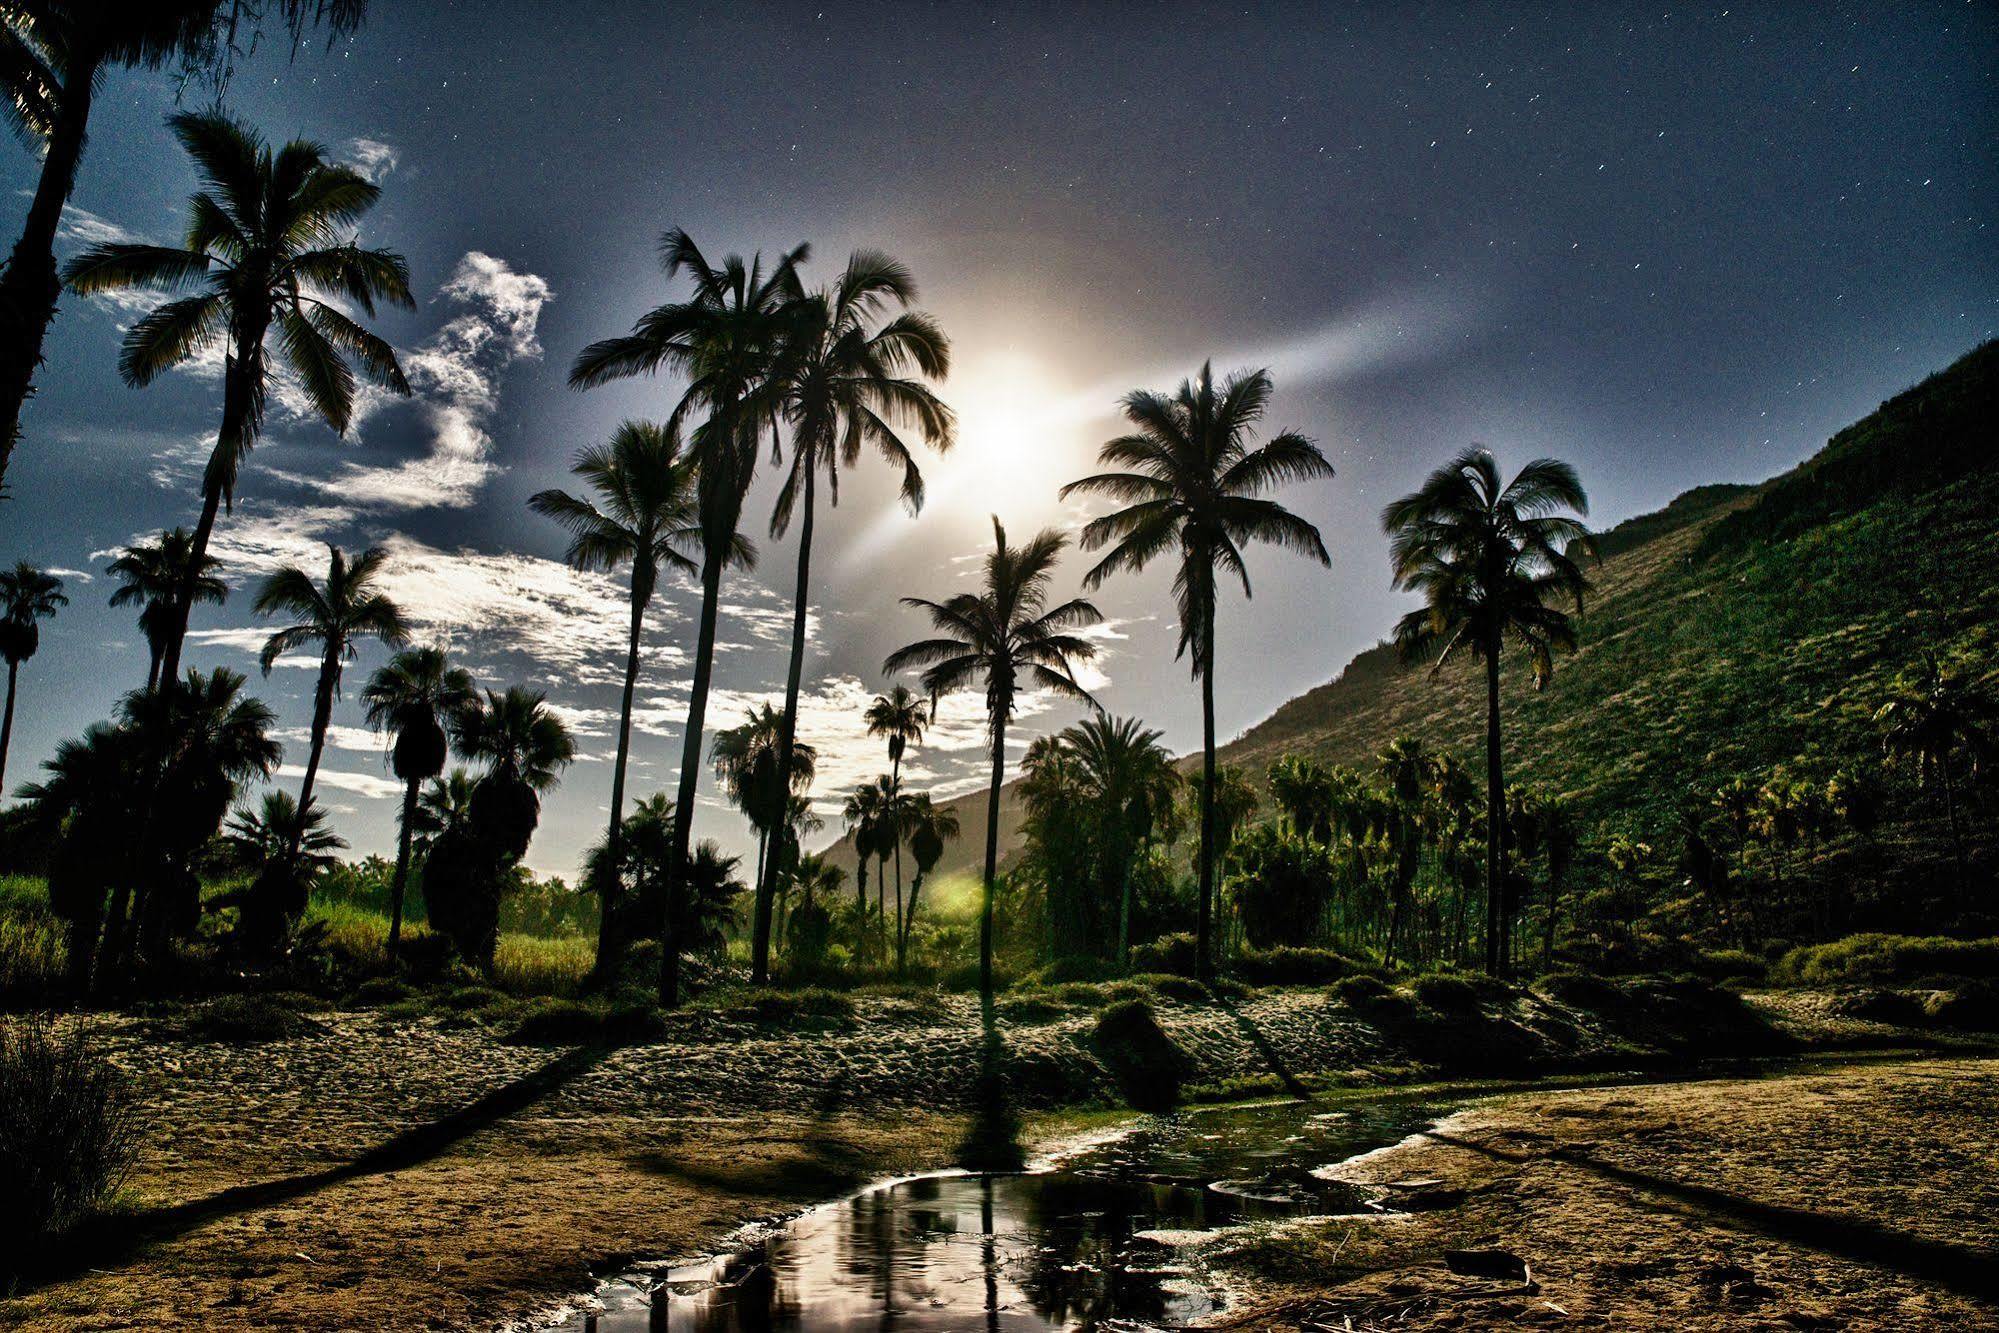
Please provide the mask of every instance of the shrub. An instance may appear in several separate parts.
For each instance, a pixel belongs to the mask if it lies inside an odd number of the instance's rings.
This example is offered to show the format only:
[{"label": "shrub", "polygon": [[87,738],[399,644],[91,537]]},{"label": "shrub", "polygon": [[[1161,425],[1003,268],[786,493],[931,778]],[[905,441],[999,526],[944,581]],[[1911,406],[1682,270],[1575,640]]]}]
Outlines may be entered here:
[{"label": "shrub", "polygon": [[1358,971],[1361,965],[1334,951],[1316,948],[1279,947],[1267,950],[1243,953],[1235,962],[1232,969],[1237,977],[1252,985],[1327,985]]},{"label": "shrub", "polygon": [[1130,1105],[1139,1110],[1162,1111],[1170,1109],[1178,1102],[1182,1086],[1192,1066],[1189,1057],[1160,1026],[1148,1003],[1131,999],[1110,1006],[1100,1014],[1092,1035],[1092,1044]]},{"label": "shrub", "polygon": [[757,1024],[778,1026],[805,1023],[851,1022],[855,1014],[854,1004],[846,995],[818,987],[808,987],[790,991],[757,993],[747,1003],[731,1009]]},{"label": "shrub", "polygon": [[503,1001],[508,997],[493,987],[481,984],[470,984],[456,987],[441,996],[438,1003],[443,1008],[460,1011],[469,1011],[485,1008]]},{"label": "shrub", "polygon": [[49,1239],[71,1228],[95,1210],[121,1184],[137,1146],[140,1124],[122,1076],[75,1026],[59,1029],[35,1015],[0,1023],[0,1291]]},{"label": "shrub", "polygon": [[1012,992],[1000,998],[995,1007],[998,1015],[1014,1023],[1029,1025],[1046,1023],[1061,1018],[1069,1012],[1067,1008],[1051,1000],[1044,991],[1036,990]]},{"label": "shrub", "polygon": [[1557,971],[1545,975],[1540,982],[1540,988],[1545,995],[1559,1003],[1586,1010],[1598,1010],[1616,1007],[1624,997],[1612,983],[1594,974],[1574,971]]},{"label": "shrub", "polygon": [[1120,969],[1111,962],[1088,955],[1071,955],[1056,960],[1042,967],[1035,975],[1035,980],[1045,986],[1058,986],[1067,983],[1094,983],[1116,979],[1120,974]]},{"label": "shrub", "polygon": [[1209,988],[1197,980],[1169,975],[1161,975],[1151,980],[1151,989],[1164,998],[1192,1005],[1210,1004],[1215,998]]},{"label": "shrub", "polygon": [[1095,1008],[1105,1003],[1107,997],[1104,989],[1096,985],[1078,982],[1054,986],[1050,992],[1058,1002],[1077,1008]]},{"label": "shrub", "polygon": [[[939,979],[939,984],[946,990],[954,992],[977,992],[980,985],[980,969],[977,960],[954,965],[944,970]],[[996,992],[1004,991],[1014,984],[1011,974],[996,959],[993,971],[993,984]]]},{"label": "shrub", "polygon": [[1357,974],[1340,979],[1334,985],[1334,991],[1342,1002],[1353,1008],[1363,1008],[1378,1002],[1391,994],[1390,988],[1377,977],[1366,974]]},{"label": "shrub", "polygon": [[1688,970],[1694,974],[1715,981],[1732,981],[1751,984],[1761,983],[1765,978],[1767,969],[1763,959],[1745,950],[1724,949],[1699,952],[1688,961]]},{"label": "shrub", "polygon": [[1836,1005],[1839,1012],[1852,1017],[1902,1026],[1921,1026],[1927,1019],[1924,1003],[1910,994],[1886,989],[1875,989],[1847,995]]},{"label": "shrub", "polygon": [[304,1036],[318,1031],[318,1026],[304,1012],[316,1004],[310,997],[289,992],[222,995],[200,1005],[187,1021],[187,1032],[190,1037],[228,1043],[255,1043]]},{"label": "shrub", "polygon": [[390,977],[376,977],[365,980],[355,989],[349,1000],[357,1008],[375,1008],[409,999],[413,993],[408,985],[396,978]]},{"label": "shrub", "polygon": [[1477,1012],[1479,1005],[1479,989],[1466,979],[1452,975],[1432,973],[1418,977],[1412,986],[1418,1002],[1427,1008],[1440,1012],[1463,1014]]},{"label": "shrub", "polygon": [[1999,938],[1968,940],[1873,933],[1855,935],[1820,945],[1803,946],[1790,950],[1772,967],[1772,979],[1780,984],[1801,985],[1877,984],[1912,981],[1932,977],[1999,979]]},{"label": "shrub", "polygon": [[656,1036],[664,1030],[664,1021],[656,1008],[648,1004],[617,1005],[613,1006],[583,1004],[573,1000],[556,998],[538,1001],[506,1038],[509,1043],[523,1045],[563,1045],[618,1044]]},{"label": "shrub", "polygon": [[1197,974],[1197,942],[1194,934],[1183,932],[1162,936],[1152,941],[1135,946],[1131,951],[1134,971],[1149,973],[1162,973],[1190,977]]}]

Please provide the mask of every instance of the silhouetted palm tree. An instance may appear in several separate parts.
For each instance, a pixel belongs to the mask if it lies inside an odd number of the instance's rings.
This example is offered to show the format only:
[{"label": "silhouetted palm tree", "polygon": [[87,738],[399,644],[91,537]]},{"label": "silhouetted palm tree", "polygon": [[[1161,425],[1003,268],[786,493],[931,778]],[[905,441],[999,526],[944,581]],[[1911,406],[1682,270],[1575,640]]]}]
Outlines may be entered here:
[{"label": "silhouetted palm tree", "polygon": [[899,972],[905,970],[907,950],[920,899],[920,892],[925,880],[941,859],[947,841],[956,839],[962,830],[958,813],[948,807],[935,805],[929,793],[917,793],[906,796],[901,828],[915,861],[915,874],[910,884],[908,904],[898,939],[897,964]]},{"label": "silhouetted palm tree", "polygon": [[1548,880],[1547,893],[1547,912],[1544,928],[1542,963],[1544,970],[1551,966],[1562,883],[1580,847],[1580,832],[1574,808],[1568,799],[1559,795],[1550,795],[1542,798],[1539,809],[1539,829]]},{"label": "silhouetted palm tree", "polygon": [[3,482],[25,404],[60,293],[54,249],[63,209],[73,190],[95,95],[106,72],[117,68],[157,68],[170,61],[227,63],[238,40],[247,40],[260,19],[276,14],[284,18],[294,45],[308,23],[326,23],[330,40],[359,28],[367,0],[36,0],[0,6],[0,112],[16,135],[41,155],[41,168],[22,232],[0,274],[0,486]]},{"label": "silhouetted palm tree", "polygon": [[1965,868],[1965,850],[1957,805],[1955,767],[1959,754],[1965,757],[1972,774],[1999,755],[1999,742],[1987,728],[1988,706],[1953,673],[1933,661],[1923,676],[1901,682],[1896,695],[1881,705],[1874,718],[1883,728],[1883,748],[1892,757],[1914,761],[1920,786],[1937,785],[1944,805],[1960,876]]},{"label": "silhouetted palm tree", "polygon": [[[660,424],[635,420],[621,423],[607,446],[595,446],[579,452],[571,469],[597,493],[597,503],[552,488],[530,497],[529,508],[562,524],[573,536],[565,557],[574,568],[608,572],[629,564],[631,610],[607,838],[607,854],[615,860],[629,754],[630,728],[644,617],[656,587],[661,567],[691,573],[697,568],[685,551],[698,545],[700,533],[695,521],[693,462],[681,455],[675,433]],[[604,975],[615,962],[616,939],[612,923],[617,905],[613,897],[601,902],[597,970]],[[602,893],[615,895],[621,876],[612,873],[601,878]]]},{"label": "silhouetted palm tree", "polygon": [[1180,784],[1169,754],[1159,743],[1163,733],[1146,727],[1136,718],[1096,716],[1065,729],[1059,738],[1073,760],[1083,798],[1093,811],[1106,843],[1099,852],[1118,871],[1118,954],[1120,966],[1128,968],[1133,885],[1131,869],[1159,814],[1170,807]]},{"label": "silhouetted palm tree", "polygon": [[356,657],[358,639],[373,638],[394,649],[408,640],[408,627],[397,604],[376,586],[388,557],[383,548],[370,548],[350,562],[343,552],[329,544],[329,565],[323,582],[317,583],[298,566],[286,565],[268,577],[260,588],[253,607],[258,614],[294,616],[294,622],[271,634],[259,655],[262,672],[267,678],[279,657],[308,643],[320,645],[320,664],[314,697],[309,754],[297,803],[300,810],[309,810],[334,702],[338,696],[344,665]]},{"label": "silhouetted palm tree", "polygon": [[139,625],[149,647],[149,668],[146,689],[155,689],[158,684],[167,642],[173,631],[175,601],[184,587],[190,589],[194,604],[222,605],[228,596],[228,586],[216,573],[222,561],[206,554],[195,562],[192,537],[185,528],[176,527],[148,543],[129,546],[107,568],[107,574],[120,582],[109,603],[113,607],[140,605]]},{"label": "silhouetted palm tree", "polygon": [[1507,484],[1490,452],[1472,447],[1432,473],[1420,489],[1386,506],[1381,521],[1391,540],[1395,587],[1420,593],[1427,605],[1402,617],[1394,638],[1406,660],[1435,656],[1438,668],[1460,650],[1486,665],[1487,900],[1485,954],[1487,971],[1498,975],[1507,957],[1502,901],[1506,850],[1499,663],[1508,640],[1522,648],[1532,661],[1537,689],[1552,676],[1554,651],[1573,649],[1576,639],[1570,615],[1554,602],[1571,600],[1578,614],[1589,585],[1570,549],[1592,552],[1591,536],[1578,517],[1587,515],[1587,497],[1573,467],[1554,459],[1528,462]]},{"label": "silhouetted palm tree", "polygon": [[798,744],[792,753],[788,781],[779,781],[778,741],[783,719],[767,702],[751,710],[743,725],[717,732],[711,747],[711,762],[730,802],[744,813],[758,837],[757,873],[761,880],[794,801],[809,789],[816,768],[817,752],[813,746]]},{"label": "silhouetted palm tree", "polygon": [[[1140,570],[1156,558],[1177,552],[1179,562],[1174,587],[1181,629],[1178,654],[1191,655],[1193,674],[1201,681],[1203,712],[1203,794],[1213,790],[1215,765],[1214,642],[1217,570],[1238,576],[1250,595],[1243,548],[1259,540],[1302,553],[1324,565],[1331,563],[1316,528],[1263,494],[1282,483],[1332,477],[1333,467],[1306,437],[1292,432],[1279,433],[1255,449],[1249,446],[1273,389],[1266,370],[1234,373],[1218,386],[1205,363],[1195,381],[1184,381],[1173,395],[1138,390],[1124,398],[1123,411],[1135,430],[1103,445],[1098,462],[1122,469],[1089,476],[1065,486],[1060,494],[1108,498],[1126,507],[1088,522],[1081,535],[1084,550],[1111,547],[1085,580],[1092,590],[1115,572]],[[1217,844],[1212,803],[1204,801],[1201,812],[1197,965],[1204,977],[1212,967],[1209,940]]]},{"label": "silhouetted palm tree", "polygon": [[332,865],[338,858],[333,854],[349,845],[324,825],[326,810],[317,804],[307,809],[302,819],[296,799],[280,789],[267,792],[258,808],[238,807],[225,828],[225,836],[249,865],[259,870],[286,860],[298,846],[293,865],[305,873],[315,873]]},{"label": "silhouetted palm tree", "polygon": [[[387,250],[366,250],[344,233],[378,201],[380,189],[349,167],[328,162],[322,145],[297,140],[273,152],[250,127],[218,111],[178,114],[169,122],[208,186],[193,197],[183,248],[119,242],[96,246],[68,263],[64,278],[82,294],[137,288],[194,292],[170,301],[135,323],[126,335],[118,368],[128,384],[141,387],[200,353],[221,351],[225,359],[222,422],[202,483],[203,503],[185,576],[190,581],[200,572],[220,507],[232,503],[239,468],[259,437],[269,376],[267,338],[275,332],[276,349],[314,412],[343,435],[351,422],[357,382],[350,358],[373,380],[399,395],[410,392],[392,348],[339,308],[351,303],[372,317],[378,300],[413,308],[406,263]],[[191,582],[177,596],[160,675],[176,679],[192,598]]]},{"label": "silhouetted palm tree", "polygon": [[[855,251],[834,285],[790,303],[791,322],[775,383],[793,444],[790,466],[771,520],[772,537],[783,537],[796,511],[800,522],[792,640],[778,753],[782,768],[795,742],[810,596],[810,570],[819,474],[824,472],[830,500],[837,505],[839,467],[856,465],[864,445],[872,446],[889,466],[901,469],[901,499],[912,515],[922,509],[922,476],[897,427],[912,425],[921,438],[942,450],[952,443],[952,415],[918,376],[941,380],[949,370],[948,340],[927,315],[907,309],[917,299],[914,279],[900,263],[875,251]],[[767,866],[759,878],[753,928],[753,981],[762,982],[767,972],[770,901],[775,888],[776,866]],[[892,834],[895,845],[900,892],[900,838]]]},{"label": "silhouetted palm tree", "polygon": [[[897,684],[885,695],[876,695],[864,714],[868,735],[885,738],[891,765],[890,783],[896,794],[900,795],[900,765],[909,744],[920,743],[924,731],[929,722],[929,712],[925,703],[902,685]],[[888,834],[895,865],[897,898],[900,904],[903,888],[901,853],[903,833],[900,823],[892,821]]]},{"label": "silhouetted palm tree", "polygon": [[870,782],[858,785],[847,798],[842,809],[843,824],[852,838],[857,860],[856,873],[857,905],[864,909],[866,904],[867,864],[870,857],[878,857],[888,838],[888,824],[890,813],[885,800],[887,789],[883,783]]},{"label": "silhouetted palm tree", "polygon": [[981,591],[957,594],[941,602],[904,597],[904,604],[925,612],[938,636],[916,641],[890,655],[883,665],[885,675],[920,669],[922,685],[932,696],[982,683],[988,708],[991,772],[980,919],[980,966],[982,1009],[989,1017],[992,1005],[992,907],[997,861],[998,805],[1005,772],[1005,732],[1023,687],[1045,689],[1096,706],[1090,694],[1073,677],[1074,664],[1094,659],[1095,646],[1074,632],[1101,622],[1101,614],[1086,600],[1074,599],[1047,608],[1054,567],[1067,541],[1058,531],[1045,530],[1018,547],[1010,547],[999,519],[993,518],[995,550],[985,558]]},{"label": "silhouetted palm tree", "polygon": [[401,651],[372,675],[362,694],[369,726],[393,734],[392,769],[406,786],[399,821],[398,851],[391,892],[391,920],[386,951],[392,961],[397,954],[414,836],[420,823],[418,808],[422,785],[442,773],[449,756],[447,725],[478,696],[472,678],[466,670],[449,666],[443,647],[420,647]]},{"label": "silhouetted palm tree", "polygon": [[34,656],[39,647],[39,620],[52,617],[69,601],[62,591],[62,580],[23,560],[10,570],[0,571],[0,658],[5,658],[8,674],[4,714],[0,719],[0,796],[4,796],[4,779],[15,709],[18,674],[21,664]]},{"label": "silhouetted palm tree", "polygon": [[[688,383],[667,424],[674,431],[692,414],[706,414],[690,440],[697,467],[696,501],[702,548],[702,599],[675,809],[675,854],[669,866],[669,899],[678,894],[679,867],[687,861],[712,668],[721,583],[726,567],[751,564],[755,550],[739,533],[741,513],[765,435],[774,433],[778,410],[772,378],[790,321],[789,304],[803,296],[795,269],[810,253],[803,245],[786,254],[766,273],[760,255],[748,261],[733,255],[713,266],[688,234],[676,229],[661,238],[661,259],[669,279],[686,270],[695,285],[691,298],[657,307],[640,318],[630,334],[593,343],[580,353],[569,374],[572,387],[585,388],[666,369],[683,373]],[[663,946],[659,991],[663,1005],[677,1004],[679,987],[678,947],[670,938]],[[677,901],[669,907],[669,925],[681,915]]]},{"label": "silhouetted palm tree", "polygon": [[[427,856],[432,842],[444,834],[462,834],[469,826],[473,779],[466,768],[455,765],[447,775],[432,779],[424,789],[418,801],[416,825],[419,838],[412,853],[417,857]],[[447,718],[447,732],[455,725],[456,716]]]}]

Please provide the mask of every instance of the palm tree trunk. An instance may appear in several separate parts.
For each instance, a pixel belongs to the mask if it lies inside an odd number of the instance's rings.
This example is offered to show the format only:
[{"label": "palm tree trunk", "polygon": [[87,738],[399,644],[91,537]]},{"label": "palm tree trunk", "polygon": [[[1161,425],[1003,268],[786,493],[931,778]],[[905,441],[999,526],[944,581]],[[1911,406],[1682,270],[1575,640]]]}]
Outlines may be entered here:
[{"label": "palm tree trunk", "polygon": [[315,694],[315,701],[311,727],[309,757],[298,800],[299,819],[290,842],[290,853],[294,858],[298,854],[324,748],[326,735],[329,726],[333,695],[339,672],[339,657],[343,644],[340,635],[330,634]]},{"label": "palm tree trunk", "polygon": [[1130,970],[1130,928],[1133,891],[1130,858],[1124,860],[1121,882],[1118,951],[1120,969],[1127,974]]},{"label": "palm tree trunk", "polygon": [[412,850],[414,817],[417,809],[421,779],[412,775],[407,781],[400,822],[397,859],[392,887],[392,913],[387,945],[387,957],[393,965],[397,955],[403,916],[407,880]]},{"label": "palm tree trunk", "polygon": [[1485,957],[1487,974],[1497,976],[1504,972],[1502,902],[1505,859],[1504,834],[1504,798],[1501,743],[1499,643],[1491,643],[1486,654],[1487,698],[1486,748],[1487,752],[1487,861]]},{"label": "palm tree trunk", "polygon": [[727,541],[710,543],[703,566],[703,590],[693,680],[686,722],[669,861],[666,867],[666,915],[661,928],[662,951],[658,995],[662,1007],[673,1008],[679,1000],[680,958],[676,927],[681,916],[684,893],[684,869],[687,863],[707,701],[711,680],[722,574],[727,557]]},{"label": "palm tree trunk", "polygon": [[621,885],[621,868],[618,845],[621,833],[623,803],[629,753],[631,716],[637,675],[645,604],[633,587],[627,658],[622,698],[606,847],[609,872],[600,883],[600,923],[594,970],[599,978],[609,980],[615,967],[619,944],[614,922]]},{"label": "palm tree trunk", "polygon": [[980,929],[980,982],[982,1017],[989,1032],[994,1010],[993,969],[993,906],[996,872],[1001,787],[1004,779],[1004,740],[1007,704],[1003,703],[992,715],[992,766],[988,800],[988,825],[985,843]]},{"label": "palm tree trunk", "polygon": [[0,483],[4,478],[19,431],[20,416],[41,360],[46,331],[55,314],[61,288],[53,249],[63,208],[72,191],[84,147],[95,82],[103,54],[92,43],[71,54],[57,116],[23,230],[0,277]]},{"label": "palm tree trunk", "polygon": [[1214,651],[1212,569],[1208,578],[1210,585],[1202,613],[1204,617],[1201,679],[1203,722],[1203,779],[1200,816],[1199,892],[1197,924],[1197,976],[1205,981],[1213,975],[1210,947],[1215,839],[1216,736],[1213,675]]},{"label": "palm tree trunk", "polygon": [[[794,613],[785,700],[779,734],[777,770],[788,814],[789,786],[794,756],[797,712],[802,679],[809,601],[810,563],[816,504],[816,468],[807,466],[805,476],[794,599]],[[752,985],[762,985],[768,981],[772,916],[777,874],[776,857],[759,875],[753,910],[752,945]]]},{"label": "palm tree trunk", "polygon": [[1548,895],[1542,954],[1542,968],[1544,972],[1550,968],[1556,927],[1556,916],[1559,899],[1559,875],[1551,866],[1548,878]]},{"label": "palm tree trunk", "polygon": [[897,951],[897,969],[899,976],[904,970],[903,942],[904,938],[903,914],[904,910],[903,872],[900,851],[900,826],[896,819],[900,795],[900,754],[892,760],[892,800],[889,829],[892,845],[895,873],[895,885],[897,912],[896,925]]},{"label": "palm tree trunk", "polygon": [[151,646],[149,654],[149,673],[147,678],[146,691],[149,695],[157,689],[162,665],[164,645],[156,644]]},{"label": "palm tree trunk", "polygon": [[899,968],[906,953],[908,940],[913,931],[913,923],[917,910],[924,873],[919,865],[918,873],[911,880],[906,916],[903,924],[899,950]]},{"label": "palm tree trunk", "polygon": [[0,801],[4,801],[5,790],[4,779],[14,717],[19,662],[9,659],[4,716],[0,721]]}]

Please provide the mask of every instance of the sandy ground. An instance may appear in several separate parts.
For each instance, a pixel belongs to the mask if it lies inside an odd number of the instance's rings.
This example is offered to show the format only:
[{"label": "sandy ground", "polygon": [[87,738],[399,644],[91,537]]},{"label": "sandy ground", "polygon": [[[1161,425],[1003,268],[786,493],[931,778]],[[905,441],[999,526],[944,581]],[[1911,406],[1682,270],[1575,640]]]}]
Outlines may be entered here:
[{"label": "sandy ground", "polygon": [[[1999,1327],[1999,1059],[1950,1058],[1845,1065],[1775,1077],[1515,1095],[1476,1105],[1405,1143],[1346,1165],[1339,1174],[1411,1199],[1421,1210],[1403,1216],[1296,1223],[1223,1252],[1223,1266],[1249,1275],[1263,1298],[1223,1324],[1237,1330],[1464,1328],[1564,1325],[1691,1329],[1903,1329]],[[1527,1261],[1533,1285],[1453,1276],[1442,1257],[1450,1250],[1502,1249]]]}]

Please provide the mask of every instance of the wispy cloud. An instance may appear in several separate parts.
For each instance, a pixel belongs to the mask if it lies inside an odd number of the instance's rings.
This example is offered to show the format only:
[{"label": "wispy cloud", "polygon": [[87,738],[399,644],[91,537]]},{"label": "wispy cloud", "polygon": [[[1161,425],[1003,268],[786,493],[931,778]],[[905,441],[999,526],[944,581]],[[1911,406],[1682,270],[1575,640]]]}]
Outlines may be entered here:
[{"label": "wispy cloud", "polygon": [[385,178],[396,171],[400,163],[400,153],[394,146],[382,141],[366,137],[354,137],[340,146],[340,157],[345,163],[370,182],[379,184]]}]

